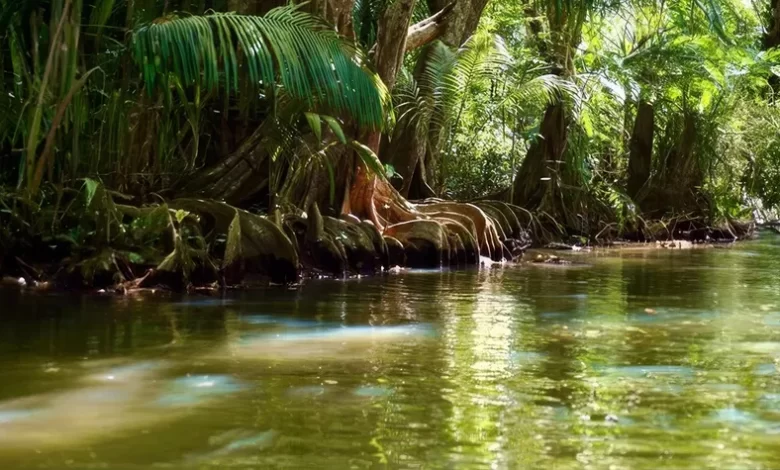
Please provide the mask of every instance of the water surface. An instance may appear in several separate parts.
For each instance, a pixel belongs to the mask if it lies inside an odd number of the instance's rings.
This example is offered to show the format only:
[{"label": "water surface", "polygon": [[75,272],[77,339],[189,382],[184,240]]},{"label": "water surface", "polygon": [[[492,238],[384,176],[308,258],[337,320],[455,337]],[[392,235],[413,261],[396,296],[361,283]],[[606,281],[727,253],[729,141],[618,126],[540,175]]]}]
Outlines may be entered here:
[{"label": "water surface", "polygon": [[526,266],[493,267],[485,270],[414,272],[375,278],[310,282],[300,288],[234,293],[224,299],[164,296],[143,299],[68,295],[31,295],[0,291],[0,468],[142,469],[147,468],[415,468],[780,469],[780,238],[768,235],[732,248],[575,255],[588,266],[573,269]]}]

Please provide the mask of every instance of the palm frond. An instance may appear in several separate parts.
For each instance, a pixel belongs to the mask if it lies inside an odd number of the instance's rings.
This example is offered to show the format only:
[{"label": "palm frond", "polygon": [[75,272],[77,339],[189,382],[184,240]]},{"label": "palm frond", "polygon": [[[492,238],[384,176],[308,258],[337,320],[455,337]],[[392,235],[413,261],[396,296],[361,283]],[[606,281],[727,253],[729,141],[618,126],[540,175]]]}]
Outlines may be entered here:
[{"label": "palm frond", "polygon": [[514,86],[504,98],[501,105],[516,109],[537,108],[543,108],[549,104],[553,103],[559,97],[576,97],[578,94],[578,87],[570,81],[565,80],[554,74],[538,76]]},{"label": "palm frond", "polygon": [[452,72],[445,77],[442,84],[444,107],[454,108],[465,101],[467,94],[474,92],[474,88],[496,80],[502,73],[507,71],[512,61],[503,39],[499,35],[478,33],[467,40],[458,52],[456,61],[452,67]]},{"label": "palm frond", "polygon": [[173,73],[186,85],[199,85],[211,90],[223,87],[230,93],[239,90],[239,76],[245,74],[253,85],[272,93],[280,85],[289,96],[307,103],[310,108],[321,107],[340,113],[349,113],[361,126],[378,128],[383,124],[383,110],[388,94],[379,79],[360,64],[358,54],[321,20],[292,6],[275,8],[263,17],[224,13],[168,19],[138,28],[133,36],[133,56],[142,69],[146,86],[150,93],[157,84],[164,83],[166,74]]}]

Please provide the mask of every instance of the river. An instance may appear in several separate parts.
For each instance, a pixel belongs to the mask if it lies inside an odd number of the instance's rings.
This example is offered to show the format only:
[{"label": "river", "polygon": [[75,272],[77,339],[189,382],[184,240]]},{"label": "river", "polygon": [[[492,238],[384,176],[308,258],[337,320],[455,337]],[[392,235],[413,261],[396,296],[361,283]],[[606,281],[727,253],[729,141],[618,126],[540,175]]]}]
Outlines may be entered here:
[{"label": "river", "polygon": [[471,270],[417,271],[362,279],[309,281],[301,287],[231,293],[224,298],[162,295],[127,297],[0,292],[0,469],[290,468],[497,469],[532,468],[579,469],[780,469],[780,237],[763,233],[760,239],[732,247],[683,250],[629,250],[572,255],[582,266],[513,265]]}]

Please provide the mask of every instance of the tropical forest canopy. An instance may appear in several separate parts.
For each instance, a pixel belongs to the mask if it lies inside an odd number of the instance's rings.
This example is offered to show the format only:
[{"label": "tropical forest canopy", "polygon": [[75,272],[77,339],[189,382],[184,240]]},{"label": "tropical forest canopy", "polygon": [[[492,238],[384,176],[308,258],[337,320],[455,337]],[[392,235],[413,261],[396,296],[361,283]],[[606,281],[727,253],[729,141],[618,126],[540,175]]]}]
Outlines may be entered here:
[{"label": "tropical forest canopy", "polygon": [[[527,227],[538,237],[618,237],[647,230],[652,221],[699,220],[712,227],[775,211],[780,203],[780,3],[776,0],[497,0],[321,0],[293,5],[271,0],[0,0],[0,161],[1,241],[36,236],[66,238],[71,245],[115,244],[127,216],[176,200],[160,224],[172,226],[175,249],[183,248],[187,213],[194,211],[193,198],[254,213],[300,214],[313,208],[327,215],[352,214],[384,230],[398,223],[434,218],[443,209],[427,210],[407,201],[438,199],[503,201],[528,213]],[[154,227],[147,226],[124,245],[142,246]],[[183,263],[206,246],[189,246],[191,257],[178,252],[170,262]],[[469,212],[448,205],[447,212]]]}]

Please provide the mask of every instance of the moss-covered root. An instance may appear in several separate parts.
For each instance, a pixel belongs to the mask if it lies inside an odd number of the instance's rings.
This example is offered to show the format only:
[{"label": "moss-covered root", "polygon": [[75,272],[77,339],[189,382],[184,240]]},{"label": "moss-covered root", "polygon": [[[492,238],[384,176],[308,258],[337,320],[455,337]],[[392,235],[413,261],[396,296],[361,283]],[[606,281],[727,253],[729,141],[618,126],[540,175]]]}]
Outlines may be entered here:
[{"label": "moss-covered root", "polygon": [[403,244],[406,257],[406,265],[410,267],[438,267],[450,261],[450,249],[447,229],[440,223],[433,220],[414,220],[412,221],[404,222],[390,226],[386,229],[385,234],[398,240]]},{"label": "moss-covered root", "polygon": [[292,241],[281,228],[271,219],[239,209],[221,202],[209,200],[208,199],[176,199],[168,204],[172,209],[188,211],[209,218],[215,231],[226,234],[227,239],[222,269],[235,275],[234,280],[239,280],[244,274],[255,272],[267,275],[274,283],[289,283],[297,281],[300,269],[298,254]]},{"label": "moss-covered root", "polygon": [[322,215],[316,203],[309,205],[307,213],[301,216],[287,214],[282,223],[285,232],[296,244],[305,271],[325,274],[340,277],[351,274],[372,274],[390,266],[390,255],[387,243],[374,224],[368,221],[362,221],[352,216],[344,216],[340,219]]}]

